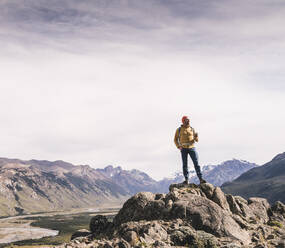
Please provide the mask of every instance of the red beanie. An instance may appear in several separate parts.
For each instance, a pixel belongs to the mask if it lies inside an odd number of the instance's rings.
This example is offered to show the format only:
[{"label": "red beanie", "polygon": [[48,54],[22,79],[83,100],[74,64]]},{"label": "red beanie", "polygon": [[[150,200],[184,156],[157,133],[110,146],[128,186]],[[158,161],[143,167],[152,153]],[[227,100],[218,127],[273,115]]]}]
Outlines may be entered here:
[{"label": "red beanie", "polygon": [[184,123],[184,120],[189,118],[187,117],[189,116],[183,116],[182,119],[182,123]]}]

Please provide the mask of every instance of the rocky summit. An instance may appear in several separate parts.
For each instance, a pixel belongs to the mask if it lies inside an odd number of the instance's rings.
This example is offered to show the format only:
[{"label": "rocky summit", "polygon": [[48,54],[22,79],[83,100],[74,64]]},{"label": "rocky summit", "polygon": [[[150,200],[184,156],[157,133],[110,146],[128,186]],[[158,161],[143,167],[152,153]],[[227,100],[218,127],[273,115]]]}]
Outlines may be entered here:
[{"label": "rocky summit", "polygon": [[172,184],[169,188],[169,194],[155,194],[148,192],[139,192],[125,202],[121,209],[111,222],[103,215],[94,216],[90,223],[90,230],[81,230],[74,234],[70,243],[61,245],[60,248],[85,247],[102,248],[157,247],[182,247],[205,248],[216,247],[231,248],[246,247],[250,248],[273,247],[285,247],[285,205],[280,202],[276,202],[271,206],[265,198],[251,198],[247,200],[241,197],[223,193],[220,187],[215,187],[211,184],[207,183],[199,185],[191,184],[187,185],[179,184]]}]

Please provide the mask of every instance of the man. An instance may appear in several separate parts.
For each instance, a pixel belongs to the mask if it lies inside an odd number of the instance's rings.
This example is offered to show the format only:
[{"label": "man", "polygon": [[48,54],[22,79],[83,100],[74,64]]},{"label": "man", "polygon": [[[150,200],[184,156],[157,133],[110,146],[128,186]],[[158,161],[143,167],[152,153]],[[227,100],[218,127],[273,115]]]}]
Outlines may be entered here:
[{"label": "man", "polygon": [[202,183],[206,183],[206,182],[202,177],[202,175],[200,167],[198,160],[198,155],[195,148],[195,142],[198,142],[198,133],[195,132],[194,128],[191,127],[189,118],[187,116],[183,116],[182,119],[182,125],[176,130],[174,140],[175,144],[180,151],[181,151],[183,166],[183,172],[185,179],[184,184],[188,184],[188,154],[189,154],[193,162],[195,169],[197,175],[200,181],[200,185]]}]

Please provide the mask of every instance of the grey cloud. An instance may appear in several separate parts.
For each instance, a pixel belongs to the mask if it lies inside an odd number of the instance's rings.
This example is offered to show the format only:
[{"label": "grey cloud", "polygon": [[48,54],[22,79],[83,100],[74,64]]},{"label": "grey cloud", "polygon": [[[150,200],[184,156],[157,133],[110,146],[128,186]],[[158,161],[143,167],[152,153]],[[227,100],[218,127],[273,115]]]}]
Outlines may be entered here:
[{"label": "grey cloud", "polygon": [[[109,160],[124,166],[143,168],[147,165],[151,173],[153,164],[160,164],[155,168],[157,176],[168,175],[168,169],[181,162],[173,141],[174,130],[179,123],[180,116],[189,112],[194,115],[193,120],[201,122],[193,127],[201,131],[201,156],[202,161],[229,159],[232,153],[256,158],[255,162],[268,156],[268,149],[258,138],[263,130],[275,123],[282,123],[274,113],[282,111],[283,97],[275,107],[273,94],[269,93],[270,107],[264,100],[263,94],[257,94],[257,89],[285,90],[283,68],[285,36],[283,31],[285,7],[283,1],[271,0],[236,1],[232,0],[206,1],[196,0],[83,0],[20,0],[1,0],[0,5],[0,51],[2,68],[8,72],[1,74],[1,91],[3,95],[1,99],[1,142],[7,154],[13,153],[20,158],[34,154],[37,159],[63,159],[76,163],[92,163],[94,159],[103,165]],[[253,140],[248,140],[253,149],[246,148],[240,134],[233,131],[242,123],[248,127],[246,135],[260,127]],[[267,106],[272,124],[260,125],[264,120],[264,110]],[[279,144],[275,142],[270,146],[276,150]],[[249,112],[248,117],[235,114]],[[251,127],[247,120],[254,121]],[[281,125],[273,130],[282,130]],[[262,107],[262,113],[257,112]]]},{"label": "grey cloud", "polygon": [[17,2],[10,2],[2,4],[0,12],[1,14],[1,21],[11,25],[15,24],[35,32],[40,31],[33,28],[40,24],[43,25],[42,28],[48,27],[52,32],[61,32],[65,29],[71,28],[75,29],[81,27],[90,28],[91,26],[95,28],[98,26],[104,26],[108,24],[117,26],[118,24],[123,26],[128,25],[131,27],[151,29],[150,21],[148,25],[147,17],[142,23],[143,15],[148,13],[143,13],[133,8],[128,4],[119,4],[124,1],[107,1],[103,5],[103,1],[81,1],[81,2],[72,0],[68,1],[65,0],[61,1],[25,1],[22,1],[22,5],[19,6]]},{"label": "grey cloud", "polygon": [[[266,0],[242,1],[227,0],[215,1],[181,0],[177,1],[171,0],[151,0],[147,1],[119,0],[99,0],[95,1],[87,0],[83,1],[69,0],[53,1],[43,0],[38,1],[28,0],[22,0],[20,6],[16,0],[0,2],[0,17],[2,28],[0,35],[2,44],[10,41],[31,47],[46,47],[76,53],[80,52],[87,53],[91,51],[114,50],[118,49],[116,45],[112,48],[111,44],[121,44],[129,48],[133,45],[144,47],[159,53],[189,53],[199,56],[214,56],[223,54],[227,56],[241,56],[246,50],[247,54],[256,54],[265,49],[270,49],[273,45],[273,38],[275,42],[284,43],[285,38],[283,34],[281,22],[285,12],[285,7],[280,0],[274,0],[270,6]],[[263,41],[257,43],[257,39]]]},{"label": "grey cloud", "polygon": [[[39,1],[25,0],[21,1],[21,6],[14,0],[1,2],[0,15],[2,25],[17,29],[23,29],[21,31],[34,32],[46,37],[64,34],[66,39],[73,37],[79,34],[89,36],[98,39],[118,38],[118,40],[123,39],[124,34],[128,36],[125,40],[142,42],[148,40],[155,41],[155,32],[159,32],[160,36],[159,41],[171,39],[167,34],[175,27],[178,37],[173,37],[176,41],[180,38],[195,38],[195,36],[203,38],[209,38],[208,42],[212,42],[211,37],[213,38],[220,33],[220,38],[223,39],[225,34],[231,36],[239,29],[237,21],[243,20],[251,22],[253,15],[256,19],[279,13],[285,9],[278,5],[272,5],[268,6],[265,1],[202,1],[194,0],[188,1],[184,0],[180,1],[161,0],[141,1],[106,0],[102,1],[77,1],[73,0],[49,1],[45,0]],[[236,30],[227,30],[231,23]],[[147,36],[154,36],[154,40]],[[223,27],[227,28],[223,32]],[[275,1],[276,4],[281,1]],[[177,44],[180,46],[183,42]]]}]

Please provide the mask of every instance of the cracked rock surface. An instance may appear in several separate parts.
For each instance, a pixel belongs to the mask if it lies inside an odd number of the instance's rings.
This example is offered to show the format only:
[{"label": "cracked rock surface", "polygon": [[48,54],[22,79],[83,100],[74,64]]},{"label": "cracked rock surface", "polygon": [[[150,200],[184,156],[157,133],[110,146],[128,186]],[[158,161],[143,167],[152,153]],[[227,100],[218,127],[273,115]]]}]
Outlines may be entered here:
[{"label": "cracked rock surface", "polygon": [[170,185],[168,194],[155,194],[148,192],[142,192],[138,193],[126,201],[121,209],[115,217],[112,222],[108,222],[103,216],[97,216],[93,217],[90,223],[90,231],[89,236],[84,229],[84,236],[78,232],[70,243],[62,245],[58,247],[85,247],[102,248],[113,247],[117,248],[142,247],[191,247],[204,248],[217,247],[230,248],[246,247],[250,248],[267,247],[285,247],[285,206],[282,202],[277,202],[271,206],[266,199],[260,198],[251,198],[247,200],[239,196],[226,195],[219,187],[215,187],[208,183],[199,185],[191,184],[190,185],[176,184]]}]

